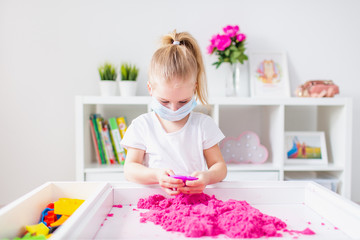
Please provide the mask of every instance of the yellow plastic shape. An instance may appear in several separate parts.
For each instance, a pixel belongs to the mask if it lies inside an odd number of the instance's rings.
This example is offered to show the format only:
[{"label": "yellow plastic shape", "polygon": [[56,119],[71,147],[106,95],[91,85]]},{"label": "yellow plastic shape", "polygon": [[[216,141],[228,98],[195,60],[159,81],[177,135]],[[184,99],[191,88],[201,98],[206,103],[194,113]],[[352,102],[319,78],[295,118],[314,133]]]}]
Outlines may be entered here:
[{"label": "yellow plastic shape", "polygon": [[54,227],[62,225],[69,217],[69,216],[64,215],[60,217],[60,219],[55,222],[50,224],[51,227]]},{"label": "yellow plastic shape", "polygon": [[59,200],[55,202],[54,203],[54,213],[60,215],[66,215],[70,216],[85,200],[77,199],[63,198],[59,198]]},{"label": "yellow plastic shape", "polygon": [[42,235],[46,236],[49,232],[49,228],[42,222],[41,223],[34,225],[32,225],[26,226],[26,230],[31,234],[36,234],[36,236],[41,235]]}]

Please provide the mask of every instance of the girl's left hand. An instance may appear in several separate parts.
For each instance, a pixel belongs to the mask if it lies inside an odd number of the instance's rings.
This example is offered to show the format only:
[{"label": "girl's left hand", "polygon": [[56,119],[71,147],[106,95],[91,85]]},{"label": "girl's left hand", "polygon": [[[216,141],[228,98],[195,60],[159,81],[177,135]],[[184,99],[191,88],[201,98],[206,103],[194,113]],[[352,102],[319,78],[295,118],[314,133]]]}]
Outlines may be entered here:
[{"label": "girl's left hand", "polygon": [[185,194],[197,194],[202,193],[209,181],[209,176],[208,178],[207,172],[194,172],[194,173],[190,175],[193,177],[197,177],[198,179],[199,180],[187,181],[185,182],[185,186],[180,188],[178,188],[178,191]]}]

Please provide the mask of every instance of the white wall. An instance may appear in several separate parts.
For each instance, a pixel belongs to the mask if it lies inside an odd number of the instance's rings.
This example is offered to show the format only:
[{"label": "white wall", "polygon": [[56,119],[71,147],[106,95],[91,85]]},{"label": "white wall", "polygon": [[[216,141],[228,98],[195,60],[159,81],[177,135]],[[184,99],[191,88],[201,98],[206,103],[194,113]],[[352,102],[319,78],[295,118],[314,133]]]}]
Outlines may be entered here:
[{"label": "white wall", "polygon": [[354,126],[352,199],[360,202],[359,174],[360,142],[357,138],[360,134],[359,120],[360,116],[360,104],[358,68],[360,52],[359,13],[360,1],[352,0],[321,0],[315,1],[305,0],[236,0],[216,1],[196,0],[183,0],[179,1],[161,0],[156,1],[138,0],[129,1],[119,0],[93,1],[15,0],[0,0],[0,205],[7,203],[46,181],[75,180],[74,99],[75,95],[99,95],[97,66],[107,59],[119,65],[123,61],[130,61],[139,65],[140,70],[138,95],[146,95],[146,74],[149,61],[161,35],[175,29],[179,31],[188,31],[196,37],[202,48],[207,68],[210,95],[216,96],[224,95],[223,71],[214,69],[211,64],[215,59],[206,54],[206,48],[212,35],[221,31],[222,27],[228,24],[238,24],[248,38],[247,50],[277,51],[284,50],[288,53],[288,61],[292,91],[299,84],[311,79],[332,79],[340,86],[341,96],[354,97]]}]

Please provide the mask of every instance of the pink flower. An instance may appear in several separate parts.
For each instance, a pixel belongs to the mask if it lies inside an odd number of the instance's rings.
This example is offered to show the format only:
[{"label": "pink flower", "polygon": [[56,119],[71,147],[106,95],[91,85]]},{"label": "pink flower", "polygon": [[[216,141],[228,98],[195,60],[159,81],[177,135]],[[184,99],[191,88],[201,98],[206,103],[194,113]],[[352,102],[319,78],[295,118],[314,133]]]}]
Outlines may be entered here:
[{"label": "pink flower", "polygon": [[241,33],[237,35],[236,38],[239,42],[244,41],[246,39],[246,35]]},{"label": "pink flower", "polygon": [[223,51],[228,47],[231,45],[231,38],[229,36],[223,35],[219,35],[218,41],[219,39],[218,45],[216,46],[219,51]]},{"label": "pink flower", "polygon": [[209,46],[208,47],[208,52],[210,55],[213,51],[215,47],[216,48],[220,51],[224,51],[225,49],[231,45],[231,39],[229,36],[225,35],[221,35],[217,34],[218,35],[214,35],[210,41],[211,41],[211,45]]},{"label": "pink flower", "polygon": [[236,36],[237,32],[239,31],[239,27],[236,25],[233,26],[229,25],[224,28],[223,29],[223,30],[225,34],[226,35],[231,38],[232,37]]},{"label": "pink flower", "polygon": [[208,54],[212,54],[214,49],[214,46],[213,45],[209,45],[207,48],[207,50]]},{"label": "pink flower", "polygon": [[207,47],[208,53],[208,54],[212,54],[214,50],[214,49],[217,45],[218,41],[217,38],[218,40],[218,35],[214,35],[211,39],[210,42],[212,43]]},{"label": "pink flower", "polygon": [[218,34],[216,35],[215,35],[212,37],[210,41],[212,46],[215,47],[218,45],[220,35]]},{"label": "pink flower", "polygon": [[219,34],[213,35],[211,39],[210,38],[210,43],[207,49],[208,54],[214,54],[218,56],[218,60],[212,65],[216,65],[217,69],[221,64],[225,62],[229,62],[232,64],[239,61],[242,65],[247,58],[244,52],[245,48],[243,42],[246,38],[246,34],[240,33],[238,25],[230,26],[232,25],[228,25],[223,28],[224,34]]}]

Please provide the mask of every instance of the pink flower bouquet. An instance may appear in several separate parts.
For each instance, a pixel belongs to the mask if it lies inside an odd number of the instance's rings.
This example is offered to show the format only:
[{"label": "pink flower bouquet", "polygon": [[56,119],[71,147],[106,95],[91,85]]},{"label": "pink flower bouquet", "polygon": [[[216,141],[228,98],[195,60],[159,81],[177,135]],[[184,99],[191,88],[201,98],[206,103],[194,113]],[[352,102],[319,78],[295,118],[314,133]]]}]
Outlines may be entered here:
[{"label": "pink flower bouquet", "polygon": [[224,62],[228,62],[231,64],[238,62],[242,64],[249,58],[245,54],[245,43],[246,35],[239,32],[239,26],[236,25],[234,26],[229,25],[223,28],[224,34],[222,35],[218,34],[213,36],[211,40],[210,39],[211,44],[207,48],[209,54],[214,54],[218,56],[218,61],[213,63],[217,68]]}]

